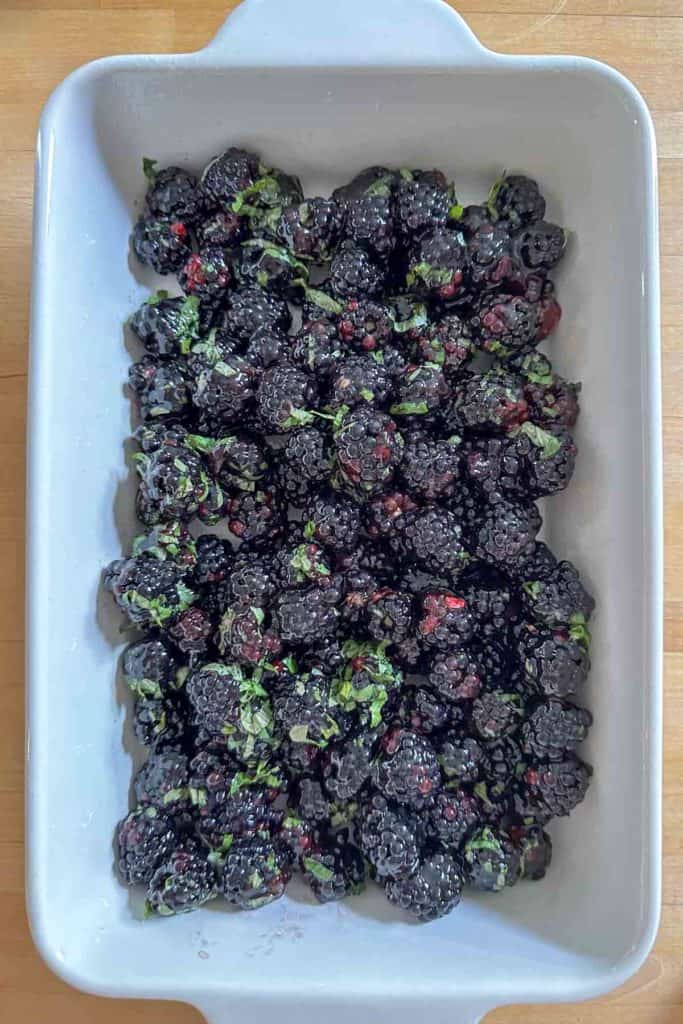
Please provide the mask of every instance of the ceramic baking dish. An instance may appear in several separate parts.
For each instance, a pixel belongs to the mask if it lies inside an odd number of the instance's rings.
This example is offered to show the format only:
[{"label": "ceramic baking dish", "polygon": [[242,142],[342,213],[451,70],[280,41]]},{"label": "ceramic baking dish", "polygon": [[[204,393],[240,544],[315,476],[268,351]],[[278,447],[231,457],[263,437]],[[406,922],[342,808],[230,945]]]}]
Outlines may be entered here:
[{"label": "ceramic baking dish", "polygon": [[[435,0],[246,0],[205,50],[191,55],[117,57],[75,71],[53,94],[41,119],[37,161],[30,404],[28,615],[28,902],[35,943],[53,970],[77,987],[105,995],[183,1000],[198,1006],[211,1021],[358,1022],[473,1021],[499,1003],[584,999],[620,984],[644,961],[657,930],[660,885],[661,487],[656,174],[653,126],[640,94],[613,69],[580,57],[502,57],[483,48],[452,9]],[[315,906],[297,893],[254,914],[207,909],[178,919],[140,922],[112,870],[112,827],[126,811],[132,761],[121,740],[124,710],[112,682],[121,637],[107,598],[98,597],[99,571],[130,542],[132,498],[122,447],[131,425],[122,387],[129,360],[120,325],[155,283],[128,260],[128,237],[141,189],[141,156],[199,166],[215,152],[235,143],[260,149],[268,160],[301,173],[308,193],[329,190],[369,163],[446,168],[466,201],[481,195],[502,168],[525,170],[543,183],[551,218],[571,227],[574,237],[557,284],[566,315],[551,345],[559,371],[584,382],[578,469],[573,487],[545,508],[549,543],[580,566],[599,602],[594,627],[594,665],[587,696],[596,720],[586,754],[596,772],[586,803],[553,829],[556,864],[541,884],[522,884],[498,897],[468,897],[452,916],[424,927],[408,924],[376,892],[341,905]]]}]

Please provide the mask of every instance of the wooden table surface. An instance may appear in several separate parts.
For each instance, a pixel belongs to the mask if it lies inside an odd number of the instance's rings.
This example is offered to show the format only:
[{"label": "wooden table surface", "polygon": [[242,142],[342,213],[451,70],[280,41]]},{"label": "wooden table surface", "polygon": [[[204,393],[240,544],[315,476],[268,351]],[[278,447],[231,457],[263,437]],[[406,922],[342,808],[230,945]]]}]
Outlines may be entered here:
[{"label": "wooden table surface", "polygon": [[[38,113],[52,88],[72,69],[94,58],[118,53],[187,51],[198,48],[211,38],[235,0],[0,0],[0,187],[0,251],[2,311],[0,318],[0,659],[5,666],[0,696],[0,1021],[9,1024],[198,1024],[200,1017],[192,1008],[178,1004],[108,1001],[85,996],[69,989],[46,969],[33,948],[26,923],[23,886],[23,645],[24,439],[34,142]],[[666,534],[667,556],[665,643],[666,652],[664,893],[661,929],[653,954],[637,976],[621,990],[601,1000],[583,1004],[499,1009],[487,1017],[488,1024],[683,1024],[683,633],[683,406],[676,397],[683,382],[683,30],[683,0],[462,0],[454,3],[486,46],[511,53],[572,53],[593,56],[618,68],[640,88],[654,115],[658,136],[661,192],[662,304],[666,479]]]}]

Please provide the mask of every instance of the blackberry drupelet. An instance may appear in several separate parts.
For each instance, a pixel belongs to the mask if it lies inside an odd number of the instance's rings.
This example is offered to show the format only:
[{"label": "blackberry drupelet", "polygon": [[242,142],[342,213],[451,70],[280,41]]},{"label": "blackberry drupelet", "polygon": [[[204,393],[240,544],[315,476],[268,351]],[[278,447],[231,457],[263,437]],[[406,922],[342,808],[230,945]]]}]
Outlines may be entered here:
[{"label": "blackberry drupelet", "polygon": [[227,424],[239,423],[244,413],[253,401],[258,381],[257,370],[243,358],[234,354],[226,344],[211,336],[194,346],[188,363],[194,379],[191,385],[192,400],[197,409],[207,412]]},{"label": "blackberry drupelet", "polygon": [[266,238],[251,238],[241,244],[238,271],[238,277],[243,286],[256,285],[270,291],[286,296],[295,294],[297,290],[306,284],[309,272],[307,264],[296,258],[290,250],[278,245]]},{"label": "blackberry drupelet", "polygon": [[524,269],[530,273],[541,274],[547,274],[558,264],[564,254],[567,242],[567,234],[564,229],[554,224],[543,221],[537,221],[521,229],[513,236],[512,241],[513,251]]},{"label": "blackberry drupelet", "polygon": [[366,250],[379,261],[385,261],[389,259],[396,245],[396,238],[394,218],[394,205],[391,185],[380,180],[367,191],[363,196],[348,200],[345,205],[346,218],[344,231],[346,237],[359,247]]},{"label": "blackberry drupelet", "polygon": [[[168,629],[169,638],[179,650],[186,655],[202,654],[208,649],[214,629],[214,622],[209,612],[197,604],[190,607],[179,613],[173,620]],[[201,601],[202,597],[201,591],[197,600]]]},{"label": "blackberry drupelet", "polygon": [[241,550],[236,556],[230,573],[228,577],[228,584],[230,596],[233,602],[260,607],[265,607],[275,592],[276,585],[271,566],[266,557],[252,551]]},{"label": "blackberry drupelet", "polygon": [[403,683],[402,672],[386,654],[387,643],[364,643],[348,639],[342,648],[346,662],[333,681],[332,698],[344,711],[355,714],[360,724],[374,730],[379,726],[387,709],[391,704]]},{"label": "blackberry drupelet", "polygon": [[398,491],[389,491],[381,494],[372,500],[367,507],[365,527],[371,538],[389,539],[402,528],[402,517],[408,513],[416,510],[417,506],[410,496]]},{"label": "blackberry drupelet", "polygon": [[290,361],[291,351],[290,337],[278,329],[270,327],[260,327],[255,330],[251,336],[245,350],[244,356],[247,362],[258,369],[266,369],[273,366],[285,364]]}]

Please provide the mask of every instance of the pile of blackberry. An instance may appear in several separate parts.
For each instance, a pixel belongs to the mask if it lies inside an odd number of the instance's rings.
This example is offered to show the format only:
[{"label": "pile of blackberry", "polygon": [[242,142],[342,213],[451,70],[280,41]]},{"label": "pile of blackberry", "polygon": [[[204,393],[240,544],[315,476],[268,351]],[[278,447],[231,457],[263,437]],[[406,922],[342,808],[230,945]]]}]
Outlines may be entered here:
[{"label": "pile of blackberry", "polygon": [[456,907],[466,886],[495,893],[523,878],[542,879],[552,855],[547,825],[583,800],[592,771],[577,753],[593,719],[578,703],[589,669],[589,620],[595,604],[571,562],[559,560],[538,537],[542,519],[536,501],[565,489],[574,472],[579,386],[561,377],[538,348],[561,318],[551,275],[565,249],[565,231],[545,219],[545,202],[534,180],[503,175],[482,205],[463,207],[442,172],[371,167],[329,197],[305,198],[299,180],[234,147],[211,161],[200,175],[146,161],[146,207],[132,234],[135,254],[159,273],[177,275],[181,291],[155,293],[133,316],[130,324],[144,351],[129,375],[137,411],[138,537],[129,556],[109,565],[104,582],[136,635],[123,655],[122,674],[134,697],[133,726],[149,757],[134,779],[135,805],[117,830],[118,870],[123,883],[146,886],[148,911],[164,915],[189,911],[216,897],[249,910],[277,900],[297,871],[320,902],[340,900],[374,879],[393,904],[422,921],[440,917]]}]

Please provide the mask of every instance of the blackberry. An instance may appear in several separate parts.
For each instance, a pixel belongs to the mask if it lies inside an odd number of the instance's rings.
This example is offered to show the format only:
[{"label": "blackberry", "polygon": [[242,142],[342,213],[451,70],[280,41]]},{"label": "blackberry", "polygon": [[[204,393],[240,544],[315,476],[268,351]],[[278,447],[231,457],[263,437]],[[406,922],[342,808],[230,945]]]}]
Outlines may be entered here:
[{"label": "blackberry", "polygon": [[202,199],[195,176],[180,167],[170,166],[157,171],[153,160],[144,160],[143,167],[149,184],[145,197],[146,204],[152,213],[159,216],[170,217],[184,221],[189,224],[194,223],[202,214]]},{"label": "blackberry", "polygon": [[478,230],[492,220],[489,209],[483,205],[471,204],[457,211],[458,215],[454,219],[458,229],[462,231],[466,238],[470,238]]},{"label": "blackberry", "polygon": [[371,599],[379,588],[378,580],[368,571],[352,568],[346,572],[345,585],[345,591],[343,601],[340,610],[341,615],[345,623],[352,625],[358,625],[364,621],[367,608]]},{"label": "blackberry", "polygon": [[161,638],[148,638],[131,643],[123,653],[121,664],[122,675],[129,689],[137,696],[142,698],[159,699],[171,689],[176,688],[179,665],[172,651]]},{"label": "blackberry", "polygon": [[407,440],[400,469],[401,475],[410,493],[421,497],[430,502],[450,496],[454,493],[461,470],[461,456],[460,441],[458,437],[454,436],[443,440],[435,440],[431,438],[411,438]]},{"label": "blackberry", "polygon": [[360,527],[360,515],[358,507],[346,499],[331,493],[323,493],[315,497],[305,508],[303,517],[305,538],[320,544],[334,552],[351,552],[356,548]]},{"label": "blackberry", "polygon": [[130,812],[117,826],[116,837],[116,863],[120,879],[127,885],[146,884],[151,878],[159,864],[163,860],[175,849],[178,843],[178,836],[171,817],[157,807],[145,806]]},{"label": "blackberry", "polygon": [[297,366],[310,372],[320,379],[328,377],[343,356],[343,346],[332,323],[321,320],[314,320],[303,324],[302,328],[292,337],[291,357]]},{"label": "blackberry", "polygon": [[183,449],[187,446],[188,433],[187,429],[179,423],[149,423],[140,425],[133,435],[143,454],[150,454],[165,447],[170,448],[174,447]]},{"label": "blackberry", "polygon": [[419,863],[421,839],[417,823],[406,809],[390,803],[381,795],[374,793],[362,807],[359,820],[359,841],[363,853],[370,863],[376,876],[381,879],[397,879],[405,878],[413,874]]},{"label": "blackberry", "polygon": [[514,803],[516,812],[523,820],[543,825],[554,817],[567,816],[585,797],[592,773],[592,768],[573,755],[562,761],[543,763],[533,762],[527,765],[515,792]]},{"label": "blackberry", "polygon": [[189,801],[189,765],[187,757],[179,751],[170,748],[151,752],[147,761],[138,771],[134,780],[134,792],[137,803],[144,806],[151,805],[164,808],[168,811],[178,810],[188,805]]},{"label": "blackberry", "polygon": [[136,470],[140,479],[140,496],[142,504],[138,505],[138,511],[146,525],[154,526],[161,522],[186,521],[197,515],[203,504],[212,497],[211,483],[201,458],[188,449],[182,450],[170,445],[164,445],[150,454],[140,453],[135,455]]},{"label": "blackberry", "polygon": [[246,216],[252,234],[272,238],[276,237],[278,225],[283,208],[299,205],[303,200],[303,193],[299,179],[277,168],[268,168],[260,164],[259,169],[259,177],[240,194],[232,205],[232,209]]},{"label": "blackberry", "polygon": [[341,407],[352,408],[363,403],[380,406],[387,403],[394,383],[384,367],[376,362],[369,356],[351,356],[340,362],[333,371],[330,378],[329,406],[334,410]]},{"label": "blackberry", "polygon": [[153,557],[161,561],[170,561],[185,573],[193,572],[197,560],[196,545],[193,538],[184,524],[178,522],[161,524],[153,528],[147,533],[136,537],[133,543],[133,557]]},{"label": "blackberry", "polygon": [[395,384],[395,400],[390,407],[390,415],[404,417],[428,417],[430,421],[450,396],[450,388],[440,367],[433,363],[422,363],[418,365],[409,365],[397,376]]},{"label": "blackberry", "polygon": [[263,238],[252,238],[242,243],[238,274],[241,284],[246,286],[255,284],[262,288],[286,295],[308,282],[308,266],[294,256],[290,250]]},{"label": "blackberry", "polygon": [[458,647],[471,638],[473,631],[473,616],[464,599],[450,592],[425,593],[422,599],[421,616],[417,624],[417,634],[425,648],[447,650]]},{"label": "blackberry", "polygon": [[482,775],[487,781],[475,786],[475,792],[479,793],[490,811],[492,802],[508,798],[512,786],[521,775],[524,768],[522,751],[515,737],[508,736],[485,744],[485,759]]},{"label": "blackberry", "polygon": [[483,639],[503,638],[512,624],[516,621],[518,609],[514,591],[507,577],[492,567],[474,563],[464,574],[459,583],[459,591],[472,611],[475,622],[475,635]]},{"label": "blackberry", "polygon": [[305,503],[310,493],[322,485],[329,476],[331,469],[331,459],[327,437],[315,427],[308,427],[288,433],[285,446],[280,453],[281,460],[278,464],[277,477],[283,494],[294,504],[300,506]]},{"label": "blackberry", "polygon": [[261,608],[239,604],[227,608],[221,617],[216,638],[216,644],[221,654],[240,664],[248,666],[256,666],[266,661],[272,661],[280,654],[281,642],[276,632],[271,628],[264,627],[265,613]]},{"label": "blackberry", "polygon": [[358,247],[352,241],[344,241],[337,250],[330,265],[330,288],[335,298],[342,299],[365,296],[372,297],[377,296],[383,288],[384,275],[381,269],[364,250]]},{"label": "blackberry", "polygon": [[193,405],[226,423],[238,422],[255,397],[257,381],[257,371],[245,359],[234,354],[224,343],[219,341],[213,335],[193,347],[189,363],[193,378],[191,388]]},{"label": "blackberry", "polygon": [[220,582],[227,579],[233,565],[234,557],[231,547],[227,542],[212,534],[206,534],[198,537],[196,542],[197,560],[194,572],[194,582],[199,585]]},{"label": "blackberry", "polygon": [[291,876],[291,870],[285,849],[279,842],[269,842],[258,839],[237,839],[226,852],[220,880],[221,889],[226,900],[230,903],[246,910],[256,909],[266,905],[281,897]]},{"label": "blackberry", "polygon": [[503,499],[499,499],[487,509],[476,536],[476,553],[477,557],[503,567],[510,565],[531,551],[537,534],[541,526],[541,517],[535,505],[530,502],[513,502]]},{"label": "blackberry", "polygon": [[359,894],[365,888],[365,866],[363,858],[357,847],[350,843],[334,843],[313,849],[304,856],[302,862],[304,876],[309,883],[316,899],[321,903],[325,903],[340,900],[351,894]]},{"label": "blackberry", "polygon": [[383,588],[375,592],[371,597],[366,608],[367,621],[366,626],[368,634],[376,641],[385,641],[391,644],[399,644],[408,639],[413,629],[413,602],[411,596],[403,592]]},{"label": "blackberry", "polygon": [[338,337],[345,345],[361,353],[374,353],[379,365],[383,365],[383,351],[391,340],[395,325],[390,307],[381,302],[365,298],[353,297],[346,302],[336,321],[336,325]]},{"label": "blackberry", "polygon": [[537,541],[532,550],[514,566],[510,570],[510,575],[517,581],[532,580],[537,577],[541,577],[554,570],[557,563],[557,558],[545,543]]},{"label": "blackberry", "polygon": [[503,222],[514,229],[544,219],[546,203],[535,181],[522,175],[503,175],[493,186],[488,198],[487,207],[494,220]]},{"label": "blackberry", "polygon": [[395,421],[389,416],[370,407],[362,406],[346,414],[335,432],[334,442],[335,462],[341,484],[353,495],[371,495],[386,487],[391,481],[402,456],[403,438],[398,432]]},{"label": "blackberry", "polygon": [[288,810],[285,816],[277,838],[284,847],[288,855],[290,863],[293,867],[299,866],[302,859],[314,846],[314,831],[310,824],[297,816],[293,811]]},{"label": "blackberry", "polygon": [[520,661],[526,677],[540,693],[546,696],[563,698],[577,692],[585,683],[590,666],[585,627],[579,626],[568,629],[561,627],[553,629],[524,623],[519,631],[518,650]]},{"label": "blackberry", "polygon": [[580,384],[571,382],[554,373],[550,361],[541,353],[536,351],[525,355],[514,366],[524,381],[525,396],[529,406],[531,420],[545,428],[573,427],[578,419]]},{"label": "blackberry", "polygon": [[501,830],[484,827],[467,840],[464,850],[464,865],[467,882],[476,889],[491,892],[497,892],[516,883],[520,874],[520,861],[519,854],[507,833]]},{"label": "blackberry", "polygon": [[231,147],[208,163],[202,172],[200,185],[208,205],[229,209],[240,193],[251,186],[259,175],[259,161],[257,156],[235,147]]},{"label": "blackberry", "polygon": [[467,232],[467,247],[471,286],[478,291],[508,289],[519,282],[521,277],[519,265],[513,254],[513,247],[509,232],[505,226],[485,221],[474,229]]},{"label": "blackberry", "polygon": [[146,555],[125,560],[110,567],[107,585],[120,609],[126,614],[133,625],[143,629],[167,627],[170,620],[190,605],[197,595],[185,583],[185,573],[170,561],[161,561],[157,558]]},{"label": "blackberry", "polygon": [[476,663],[478,674],[484,689],[490,690],[501,689],[513,689],[512,682],[515,676],[515,669],[516,663],[511,649],[498,638],[487,637],[470,645],[469,654]]},{"label": "blackberry", "polygon": [[526,271],[533,273],[545,274],[551,271],[559,262],[564,254],[567,242],[567,233],[557,225],[541,220],[528,225],[515,234],[512,239],[513,251]]},{"label": "blackberry", "polygon": [[475,782],[479,779],[485,766],[485,756],[483,747],[474,737],[466,736],[461,736],[457,733],[449,733],[444,736],[438,751],[438,760],[446,780],[456,780],[459,784]]},{"label": "blackberry", "polygon": [[275,592],[275,582],[271,566],[264,557],[254,552],[245,550],[239,552],[235,558],[228,580],[229,591],[232,601],[249,606],[265,607]]},{"label": "blackberry", "polygon": [[462,887],[462,879],[456,861],[447,854],[436,853],[422,862],[416,872],[410,877],[398,881],[390,880],[385,884],[385,892],[389,900],[421,921],[432,921],[444,916],[451,912],[460,902]]},{"label": "blackberry", "polygon": [[150,355],[161,357],[173,357],[186,354],[194,343],[199,340],[201,328],[202,313],[198,299],[190,296],[169,298],[163,293],[157,293],[141,305],[130,321],[131,328]]},{"label": "blackberry", "polygon": [[401,528],[392,540],[392,545],[399,556],[415,562],[423,569],[439,576],[456,576],[467,563],[469,556],[464,544],[462,527],[453,513],[447,510],[434,507],[428,507],[405,515],[401,521]]},{"label": "blackberry", "polygon": [[317,262],[328,262],[339,240],[343,228],[344,218],[343,211],[335,200],[316,197],[297,205],[288,206],[283,209],[277,227],[277,235],[286,246],[300,259],[311,259]]},{"label": "blackberry", "polygon": [[282,790],[282,777],[266,763],[259,764],[254,771],[241,769],[227,757],[206,747],[198,751],[190,763],[190,794],[194,810],[197,833],[205,844],[212,850],[225,851],[235,838],[269,837],[278,833],[284,817],[274,802]]},{"label": "blackberry", "polygon": [[445,227],[451,210],[456,201],[454,191],[441,171],[412,171],[402,170],[397,189],[397,221],[403,241],[407,243],[420,238],[426,234]]},{"label": "blackberry", "polygon": [[209,734],[219,736],[239,723],[244,677],[242,670],[237,666],[216,662],[206,664],[194,670],[188,678],[185,689],[194,715],[194,723]]},{"label": "blackberry", "polygon": [[210,471],[225,491],[254,491],[255,484],[267,477],[269,462],[265,449],[258,443],[247,435],[236,434],[216,439],[191,435],[187,443],[204,454]]},{"label": "blackberry", "polygon": [[348,202],[359,198],[376,188],[383,190],[385,186],[395,187],[397,178],[396,172],[382,166],[374,165],[359,172],[349,183],[334,190],[333,198],[343,206]]},{"label": "blackberry", "polygon": [[177,648],[183,653],[188,655],[205,653],[208,648],[214,628],[214,624],[208,612],[197,605],[193,605],[180,613],[169,626],[168,635]]},{"label": "blackberry", "polygon": [[456,298],[466,286],[467,265],[467,250],[462,235],[448,230],[429,236],[422,241],[410,260],[406,280],[407,287],[420,295],[445,302]]},{"label": "blackberry", "polygon": [[229,304],[225,317],[225,328],[229,336],[247,342],[256,329],[263,327],[287,331],[291,324],[291,314],[285,300],[277,295],[256,286],[238,288],[229,294]]},{"label": "blackberry", "polygon": [[373,765],[372,782],[384,797],[420,811],[432,804],[441,786],[441,777],[434,748],[424,736],[404,729],[390,731],[381,741],[381,752]]},{"label": "blackberry", "polygon": [[288,362],[290,357],[291,346],[289,337],[279,330],[271,327],[260,327],[255,330],[250,338],[244,354],[246,361],[258,369],[262,370],[273,366],[282,365]]},{"label": "blackberry", "polygon": [[459,850],[463,843],[482,823],[482,808],[476,797],[460,787],[438,794],[435,804],[427,812],[427,833],[433,841],[455,853]]},{"label": "blackberry", "polygon": [[279,496],[275,490],[268,488],[267,485],[252,492],[245,491],[229,499],[224,506],[228,529],[245,547],[262,549],[275,542],[280,535],[283,527],[283,510]]},{"label": "blackberry", "polygon": [[285,643],[308,646],[333,635],[336,631],[339,614],[337,609],[326,601],[325,591],[313,586],[304,589],[282,592],[276,600],[273,611],[277,632]]},{"label": "blackberry", "polygon": [[364,195],[347,201],[345,205],[346,218],[345,227],[345,235],[357,246],[365,250],[382,262],[388,259],[396,246],[396,237],[394,219],[394,206],[391,185],[379,179]]},{"label": "blackberry", "polygon": [[461,715],[460,709],[446,701],[429,688],[420,686],[407,691],[399,710],[399,720],[410,730],[429,737],[452,725]]},{"label": "blackberry", "polygon": [[322,549],[318,545],[310,543],[283,546],[275,556],[273,568],[279,586],[288,589],[307,585],[313,583],[323,586],[329,581],[331,574],[330,567]]},{"label": "blackberry", "polygon": [[470,325],[478,345],[486,351],[504,358],[515,353],[526,352],[546,338],[556,327],[561,315],[560,307],[552,297],[532,301],[522,296],[497,293],[485,296],[477,306],[476,313],[470,320]]},{"label": "blackberry", "polygon": [[478,696],[482,685],[481,669],[479,664],[465,648],[435,653],[429,669],[428,681],[431,687],[446,700],[451,701],[471,700]]},{"label": "blackberry", "polygon": [[136,738],[141,744],[150,747],[171,745],[181,740],[185,731],[183,719],[176,705],[168,699],[153,699],[143,698],[136,701],[133,719],[133,727]]},{"label": "blackberry", "polygon": [[[330,742],[341,735],[345,724],[344,717],[331,698],[329,679],[319,671],[312,671],[308,673],[285,677],[274,690],[273,705],[275,718],[282,733],[294,744],[313,745],[323,750]],[[300,808],[304,818],[309,816]]]},{"label": "blackberry", "polygon": [[218,210],[202,221],[195,227],[200,249],[209,247],[232,248],[242,240],[245,232],[245,222],[243,218],[229,210]]},{"label": "blackberry", "polygon": [[368,504],[366,527],[368,533],[371,537],[388,539],[402,529],[402,517],[408,513],[416,510],[417,506],[410,496],[397,491],[380,494]]},{"label": "blackberry", "polygon": [[293,800],[297,812],[305,821],[320,824],[330,819],[331,814],[331,803],[323,791],[321,782],[315,778],[305,776],[298,779],[295,785]]},{"label": "blackberry", "polygon": [[480,374],[462,379],[454,386],[453,400],[447,415],[448,423],[452,429],[488,434],[508,432],[525,421],[529,413],[520,378],[504,371],[492,369]]},{"label": "blackberry", "polygon": [[551,627],[558,625],[575,626],[582,626],[589,620],[595,606],[595,601],[583,586],[578,572],[570,561],[561,561],[548,571],[532,579],[527,577],[522,585],[524,603],[530,616],[539,622]]},{"label": "blackberry", "polygon": [[156,870],[149,883],[146,895],[146,912],[167,916],[194,911],[217,895],[216,882],[213,868],[204,854],[191,847],[185,848],[180,847],[170,854]]},{"label": "blackberry", "polygon": [[525,753],[539,760],[561,760],[566,752],[573,752],[585,739],[593,720],[589,711],[576,705],[558,700],[549,700],[539,704],[528,717],[521,729],[521,743]]},{"label": "blackberry", "polygon": [[134,252],[140,262],[151,266],[156,273],[163,275],[178,272],[188,257],[191,251],[189,231],[187,225],[180,220],[152,215],[144,215],[138,219],[133,232],[132,243]]},{"label": "blackberry", "polygon": [[532,826],[522,829],[510,829],[510,833],[520,850],[521,877],[533,881],[538,881],[544,877],[552,859],[552,842],[549,835],[539,826]]},{"label": "blackberry", "polygon": [[361,732],[355,735],[330,745],[323,763],[323,781],[326,790],[335,801],[347,801],[356,797],[370,777],[372,756],[376,738],[372,732]]},{"label": "blackberry", "polygon": [[473,702],[471,714],[471,725],[478,736],[485,740],[494,740],[515,731],[521,723],[524,713],[523,703],[519,695],[497,690],[483,692]]},{"label": "blackberry", "polygon": [[302,371],[293,366],[273,366],[263,373],[257,391],[257,405],[259,416],[266,432],[279,434],[311,423],[314,417],[310,409],[315,406],[317,398],[315,384],[312,378]]},{"label": "blackberry", "polygon": [[413,636],[394,646],[392,652],[392,656],[398,665],[399,665],[409,672],[418,672],[421,666],[422,656],[422,648],[418,640]]},{"label": "blackberry", "polygon": [[218,246],[209,246],[190,256],[178,273],[178,280],[181,287],[186,294],[197,297],[200,301],[212,306],[220,306],[226,302],[229,291],[233,284],[234,270],[231,256],[228,251]]}]

